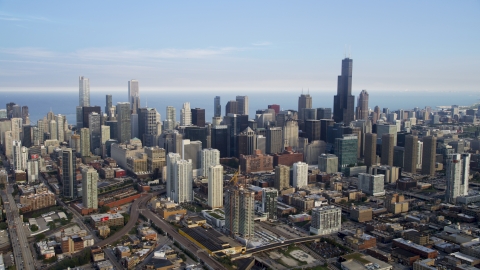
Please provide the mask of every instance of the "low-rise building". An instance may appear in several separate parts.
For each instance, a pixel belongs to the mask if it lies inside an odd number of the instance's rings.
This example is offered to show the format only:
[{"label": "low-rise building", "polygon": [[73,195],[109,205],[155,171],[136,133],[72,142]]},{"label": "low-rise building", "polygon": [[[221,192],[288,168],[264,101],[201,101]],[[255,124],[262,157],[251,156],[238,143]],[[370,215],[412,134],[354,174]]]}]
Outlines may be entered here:
[{"label": "low-rise building", "polygon": [[398,247],[404,249],[413,253],[419,255],[423,258],[436,258],[438,255],[438,251],[419,245],[412,242],[408,240],[406,240],[402,238],[398,238],[393,240],[393,248]]},{"label": "low-rise building", "polygon": [[378,270],[389,270],[393,269],[393,266],[389,264],[370,256],[367,256],[360,253],[352,253],[341,257],[345,260],[341,264],[341,270],[371,270],[373,269]]},{"label": "low-rise building", "polygon": [[96,229],[101,226],[123,226],[124,224],[124,219],[123,215],[116,213],[112,214],[109,213],[105,214],[99,214],[91,215],[90,218],[90,222],[92,226]]},{"label": "low-rise building", "polygon": [[350,218],[358,222],[364,222],[371,221],[373,217],[373,212],[371,207],[363,206],[352,206],[350,210]]},{"label": "low-rise building", "polygon": [[121,259],[127,257],[131,256],[131,252],[129,247],[123,246],[117,246],[115,249],[116,256]]}]

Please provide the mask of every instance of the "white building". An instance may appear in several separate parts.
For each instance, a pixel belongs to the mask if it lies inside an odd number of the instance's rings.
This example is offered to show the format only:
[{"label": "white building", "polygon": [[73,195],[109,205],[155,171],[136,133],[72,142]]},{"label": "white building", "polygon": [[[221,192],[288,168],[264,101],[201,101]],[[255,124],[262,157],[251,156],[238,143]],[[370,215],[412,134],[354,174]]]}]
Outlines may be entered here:
[{"label": "white building", "polygon": [[203,176],[207,176],[208,174],[208,168],[210,168],[210,166],[215,166],[220,164],[220,151],[216,149],[208,148],[210,149],[204,149],[200,152],[201,174]]},{"label": "white building", "polygon": [[365,173],[359,173],[358,176],[358,188],[367,194],[373,196],[384,196],[385,194],[384,185],[385,179],[385,175],[381,174],[374,175]]},{"label": "white building", "polygon": [[311,223],[310,232],[317,235],[325,235],[335,233],[341,230],[341,208],[333,206],[322,206],[324,207],[312,208],[312,216]]},{"label": "white building", "polygon": [[31,183],[39,181],[39,160],[28,160],[27,163],[28,182],[29,183]]},{"label": "white building", "polygon": [[82,76],[80,76],[79,79],[79,106],[82,107],[89,107],[90,105],[90,90],[89,79]]},{"label": "white building", "polygon": [[223,207],[223,165],[213,165],[208,168],[208,205],[212,208],[219,208]]},{"label": "white building", "polygon": [[97,188],[98,178],[98,173],[93,167],[89,167],[82,170],[82,205],[86,208],[98,209],[98,192]]},{"label": "white building", "polygon": [[181,114],[180,125],[183,126],[188,126],[192,125],[192,116],[191,111],[190,104],[191,103],[187,102],[183,104],[183,108],[181,110]]},{"label": "white building", "polygon": [[298,162],[293,164],[293,185],[295,188],[299,188],[304,187],[308,185],[308,164],[307,164],[303,162]]},{"label": "white building", "polygon": [[20,141],[13,141],[12,156],[13,154],[13,169],[16,170],[26,171],[27,161],[27,148],[22,146]]},{"label": "white building", "polygon": [[469,177],[470,154],[452,154],[447,156],[446,163],[446,194],[445,200],[449,203],[456,203],[456,198],[462,196],[468,195]]},{"label": "white building", "polygon": [[192,184],[193,180],[192,173],[192,160],[178,160],[174,166],[175,171],[174,172],[174,185],[175,187],[173,193],[173,198],[174,202],[179,203],[189,202],[193,201],[193,195]]}]

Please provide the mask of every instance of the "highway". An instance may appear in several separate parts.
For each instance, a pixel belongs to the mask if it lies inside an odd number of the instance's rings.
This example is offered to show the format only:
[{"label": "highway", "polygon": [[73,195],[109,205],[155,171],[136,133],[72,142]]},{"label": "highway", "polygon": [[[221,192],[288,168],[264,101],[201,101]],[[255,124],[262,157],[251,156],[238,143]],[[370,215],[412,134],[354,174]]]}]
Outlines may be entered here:
[{"label": "highway", "polygon": [[15,260],[15,264],[18,269],[34,270],[35,266],[32,253],[31,252],[23,224],[23,220],[20,219],[17,206],[12,195],[13,191],[11,184],[6,185],[8,195],[2,189],[1,194],[7,216],[7,220],[9,228],[9,233],[12,245]]},{"label": "highway", "polygon": [[143,210],[142,213],[145,217],[151,220],[155,225],[159,227],[169,235],[176,241],[178,242],[190,252],[197,255],[198,258],[211,268],[220,270],[225,268],[222,264],[217,261],[202,249],[197,246],[181,235],[169,224],[160,218],[155,214],[149,210]]}]

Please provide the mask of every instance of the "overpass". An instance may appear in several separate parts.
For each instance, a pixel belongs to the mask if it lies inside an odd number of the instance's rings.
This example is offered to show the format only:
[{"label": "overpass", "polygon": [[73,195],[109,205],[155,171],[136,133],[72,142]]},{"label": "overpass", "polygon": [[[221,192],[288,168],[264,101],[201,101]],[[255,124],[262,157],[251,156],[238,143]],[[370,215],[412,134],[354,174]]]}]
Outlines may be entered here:
[{"label": "overpass", "polygon": [[311,235],[313,236],[309,236],[292,239],[286,240],[282,242],[278,243],[271,244],[255,248],[249,249],[243,254],[240,254],[232,256],[232,260],[234,260],[251,257],[253,254],[272,250],[291,245],[292,244],[306,243],[307,242],[316,241],[320,240],[323,236],[324,235]]}]

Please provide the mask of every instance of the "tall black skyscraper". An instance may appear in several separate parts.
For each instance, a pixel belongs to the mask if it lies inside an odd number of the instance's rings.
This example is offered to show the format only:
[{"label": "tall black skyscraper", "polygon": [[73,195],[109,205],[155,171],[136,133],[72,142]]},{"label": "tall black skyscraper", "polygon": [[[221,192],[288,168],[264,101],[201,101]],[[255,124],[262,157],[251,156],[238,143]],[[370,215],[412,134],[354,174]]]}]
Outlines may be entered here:
[{"label": "tall black skyscraper", "polygon": [[221,103],[220,96],[216,96],[214,99],[214,117],[221,117]]},{"label": "tall black skyscraper", "polygon": [[334,97],[334,113],[333,117],[335,122],[339,123],[342,122],[347,125],[354,120],[354,97],[351,93],[352,79],[352,59],[346,58],[342,60],[341,76],[338,76],[337,93]]}]

